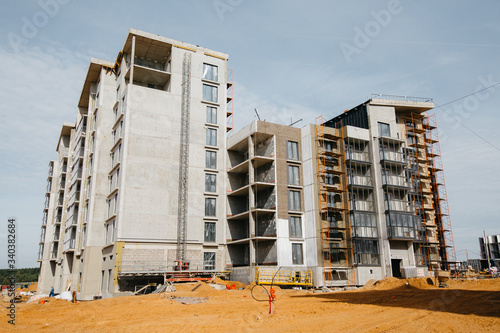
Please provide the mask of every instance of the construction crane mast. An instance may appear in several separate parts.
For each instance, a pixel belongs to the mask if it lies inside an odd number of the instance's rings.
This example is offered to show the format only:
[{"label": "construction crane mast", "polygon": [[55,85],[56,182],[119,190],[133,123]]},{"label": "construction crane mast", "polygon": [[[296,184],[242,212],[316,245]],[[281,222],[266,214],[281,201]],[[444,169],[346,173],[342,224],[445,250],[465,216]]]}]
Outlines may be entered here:
[{"label": "construction crane mast", "polygon": [[181,120],[180,143],[179,179],[178,206],[177,246],[176,256],[178,268],[185,267],[186,240],[188,200],[188,173],[189,151],[189,138],[190,116],[190,92],[191,70],[191,53],[185,52],[183,60],[182,85]]}]

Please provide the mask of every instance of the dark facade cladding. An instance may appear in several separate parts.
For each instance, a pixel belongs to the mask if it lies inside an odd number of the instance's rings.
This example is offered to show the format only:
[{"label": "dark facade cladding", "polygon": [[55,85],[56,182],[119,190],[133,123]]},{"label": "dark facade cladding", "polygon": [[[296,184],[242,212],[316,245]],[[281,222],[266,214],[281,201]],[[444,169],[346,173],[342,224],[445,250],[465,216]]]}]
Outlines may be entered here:
[{"label": "dark facade cladding", "polygon": [[327,121],[322,125],[329,127],[336,128],[340,128],[341,124],[346,125],[367,129],[368,129],[368,117],[366,103],[359,105],[352,109],[347,111],[342,114]]}]

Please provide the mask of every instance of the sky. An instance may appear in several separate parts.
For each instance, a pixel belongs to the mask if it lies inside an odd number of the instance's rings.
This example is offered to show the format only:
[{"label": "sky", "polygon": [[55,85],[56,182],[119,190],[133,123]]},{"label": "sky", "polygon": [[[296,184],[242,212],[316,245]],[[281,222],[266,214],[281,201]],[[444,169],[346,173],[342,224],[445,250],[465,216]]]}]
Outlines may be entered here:
[{"label": "sky", "polygon": [[258,109],[261,119],[286,125],[301,119],[295,126],[302,127],[322,116],[326,120],[368,100],[372,94],[382,94],[433,98],[437,107],[428,113],[436,113],[457,259],[464,260],[466,251],[470,258],[479,258],[479,236],[500,233],[500,138],[498,134],[500,122],[500,68],[499,64],[500,42],[500,2],[494,0],[472,1],[454,0],[432,1],[428,0],[302,1],[291,0],[264,1],[260,0],[108,1],[47,0],[33,1],[3,0],[0,19],[0,226],[0,268],[7,268],[7,221],[11,216],[17,219],[17,267],[36,267],[48,166],[48,162],[57,157],[55,150],[62,123],[76,121],[77,104],[91,57],[114,61],[126,38],[129,27],[227,53],[234,78],[234,125],[236,131],[255,118],[254,108]]}]

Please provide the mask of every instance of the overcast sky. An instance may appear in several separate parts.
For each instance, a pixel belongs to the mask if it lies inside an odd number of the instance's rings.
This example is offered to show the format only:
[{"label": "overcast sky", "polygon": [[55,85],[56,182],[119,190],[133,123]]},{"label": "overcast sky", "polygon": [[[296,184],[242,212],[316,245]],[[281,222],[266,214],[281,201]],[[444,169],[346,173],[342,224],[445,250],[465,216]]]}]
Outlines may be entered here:
[{"label": "overcast sky", "polygon": [[50,0],[33,1],[3,0],[0,15],[0,219],[0,268],[5,268],[7,261],[6,233],[8,216],[18,218],[18,267],[35,267],[39,242],[47,174],[49,161],[56,158],[56,146],[62,122],[75,122],[78,99],[91,57],[114,61],[125,40],[129,27],[198,45],[229,54],[229,66],[234,72],[235,129],[241,128],[254,118],[253,108],[258,108],[262,119],[287,125],[292,121],[302,119],[297,128],[313,122],[320,115],[328,119],[367,100],[374,93],[434,98],[436,105],[447,105],[429,112],[437,114],[443,161],[457,257],[464,260],[466,248],[470,258],[479,258],[478,239],[485,229],[487,234],[500,234],[500,149],[500,111],[500,68],[499,64],[500,2],[495,0],[471,1],[404,1],[291,1],[232,0],[182,1],[96,1]]}]

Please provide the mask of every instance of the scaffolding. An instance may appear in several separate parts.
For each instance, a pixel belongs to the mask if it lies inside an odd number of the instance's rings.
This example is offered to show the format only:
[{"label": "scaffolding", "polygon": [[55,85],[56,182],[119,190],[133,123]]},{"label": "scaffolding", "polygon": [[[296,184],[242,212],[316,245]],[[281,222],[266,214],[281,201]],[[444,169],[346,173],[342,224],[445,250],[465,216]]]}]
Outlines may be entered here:
[{"label": "scaffolding", "polygon": [[354,265],[380,265],[380,253],[378,237],[379,235],[374,200],[374,188],[372,164],[370,157],[369,146],[369,141],[347,137],[345,140],[346,152],[346,167],[347,183],[349,199],[350,221],[352,237],[354,261]]},{"label": "scaffolding", "polygon": [[333,128],[324,128],[322,116],[316,118],[316,133],[317,167],[319,203],[319,215],[321,222],[320,230],[321,234],[321,250],[323,262],[323,277],[325,286],[331,286],[343,284],[356,285],[356,280],[354,266],[352,241],[349,216],[349,206],[347,182],[344,134],[345,129],[341,121]]},{"label": "scaffolding", "polygon": [[426,266],[431,270],[441,269],[450,270],[450,264],[456,260],[444,178],[440,148],[435,115],[430,116],[416,113],[409,113],[405,120],[406,134],[409,145],[409,157],[413,199],[415,213],[422,222],[422,233],[415,249],[420,251],[419,263]]},{"label": "scaffolding", "polygon": [[450,216],[446,190],[443,166],[436,119],[436,115],[434,114],[423,119],[423,127],[425,131],[426,150],[429,157],[429,162],[431,178],[431,184],[434,197],[433,202],[435,208],[436,234],[439,247],[440,263],[441,269],[448,270],[452,269],[451,264],[456,262],[456,256]]},{"label": "scaffolding", "polygon": [[429,270],[433,269],[432,261],[436,261],[435,252],[436,244],[432,240],[433,233],[435,233],[434,210],[430,185],[430,178],[427,151],[424,136],[423,120],[425,116],[417,113],[410,113],[405,120],[406,135],[408,146],[409,171],[411,182],[411,190],[414,212],[421,224],[419,240],[414,243],[414,251],[416,255],[417,265],[427,266]]}]

